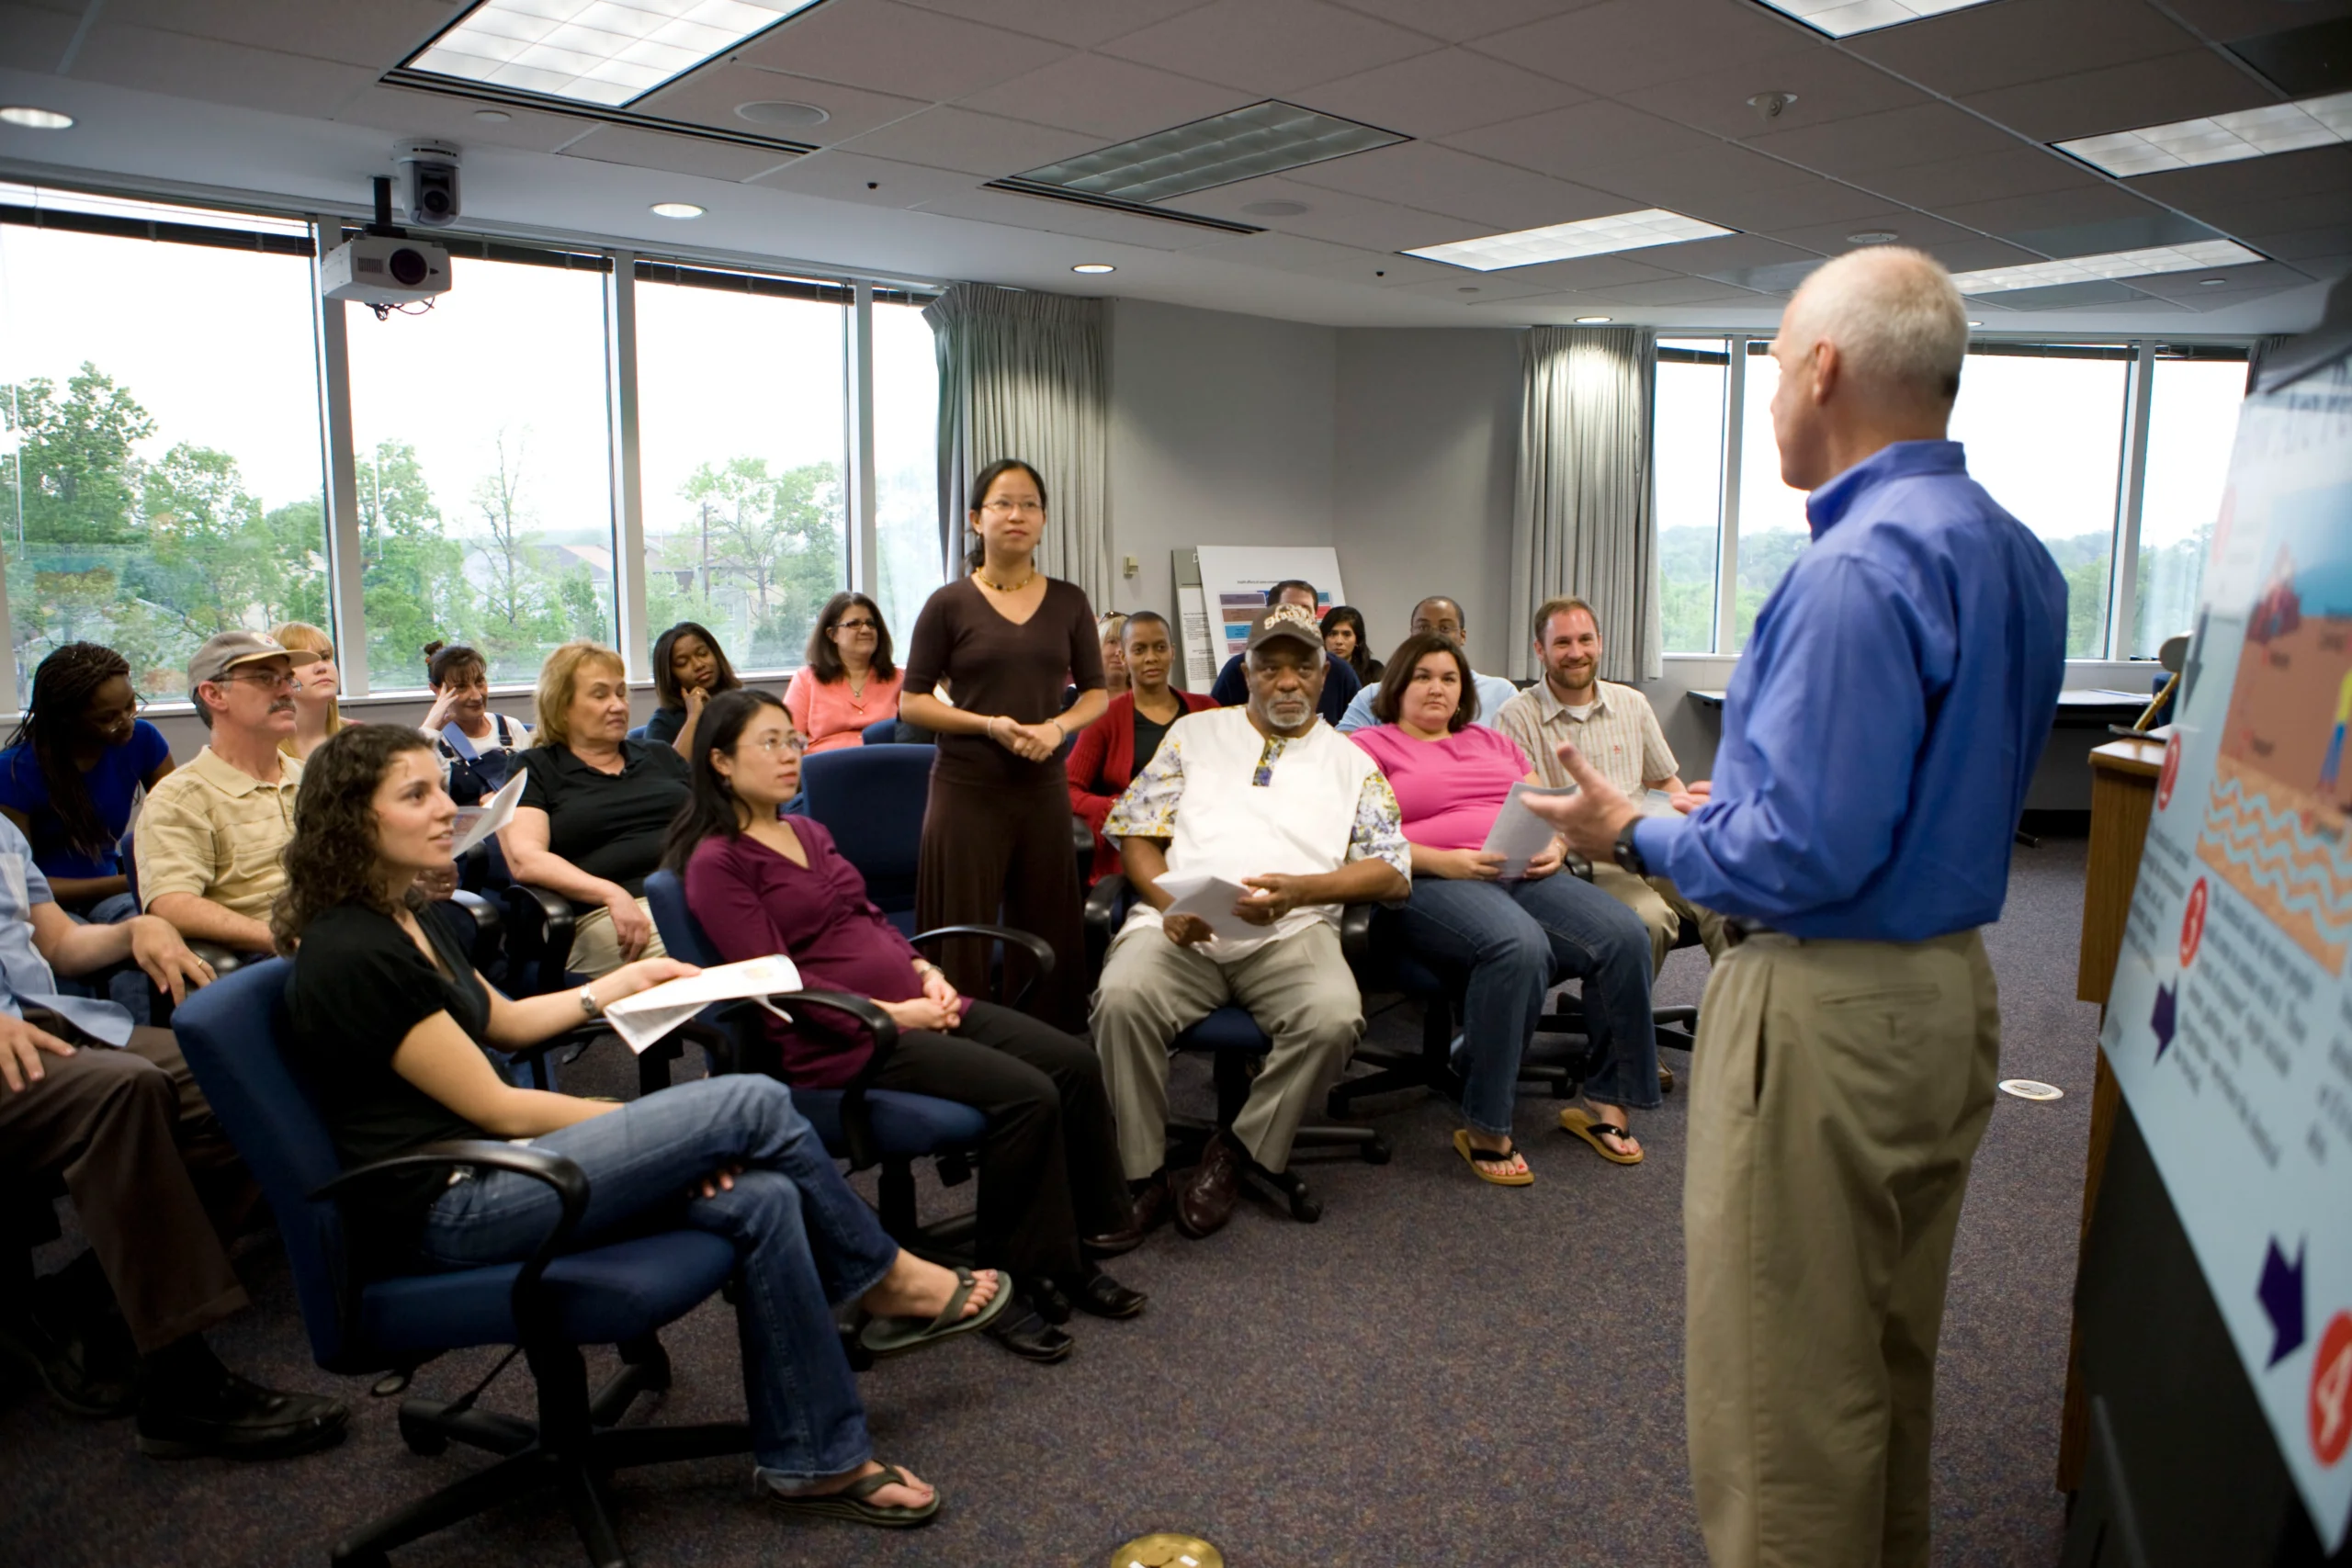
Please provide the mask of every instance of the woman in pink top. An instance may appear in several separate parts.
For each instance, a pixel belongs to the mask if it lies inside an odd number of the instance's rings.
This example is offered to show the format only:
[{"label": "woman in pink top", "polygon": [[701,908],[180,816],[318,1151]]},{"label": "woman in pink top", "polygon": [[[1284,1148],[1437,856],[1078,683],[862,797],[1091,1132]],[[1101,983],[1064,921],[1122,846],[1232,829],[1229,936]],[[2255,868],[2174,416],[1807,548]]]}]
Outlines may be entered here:
[{"label": "woman in pink top", "polygon": [[897,716],[903,674],[893,661],[891,638],[877,605],[864,593],[844,591],[830,598],[812,630],[803,668],[793,675],[783,699],[810,753],[862,744],[865,727]]},{"label": "woman in pink top", "polygon": [[1514,740],[1476,722],[1478,700],[1466,654],[1451,639],[1426,633],[1408,639],[1389,660],[1372,709],[1381,722],[1349,737],[1380,764],[1397,797],[1413,858],[1412,896],[1398,916],[1413,949],[1442,968],[1467,971],[1458,1068],[1465,1128],[1454,1134],[1455,1145],[1481,1179],[1500,1185],[1525,1185],[1533,1179],[1510,1133],[1520,1062],[1553,983],[1568,977],[1580,979],[1589,1035],[1600,1065],[1585,1080],[1586,1105],[1562,1111],[1562,1124],[1614,1164],[1638,1163],[1642,1150],[1626,1131],[1629,1109],[1658,1104],[1648,938],[1638,918],[1617,900],[1578,877],[1557,875],[1564,856],[1556,840],[1512,882],[1499,879],[1503,858],[1482,848],[1515,782],[1540,784]]}]

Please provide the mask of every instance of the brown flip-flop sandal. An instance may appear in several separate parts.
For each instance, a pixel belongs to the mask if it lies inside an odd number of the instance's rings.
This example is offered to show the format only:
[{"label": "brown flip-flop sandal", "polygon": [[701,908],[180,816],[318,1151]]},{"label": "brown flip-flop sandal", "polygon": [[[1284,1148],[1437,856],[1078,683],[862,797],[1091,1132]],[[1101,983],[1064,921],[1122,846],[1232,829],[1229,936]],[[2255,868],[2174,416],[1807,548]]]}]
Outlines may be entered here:
[{"label": "brown flip-flop sandal", "polygon": [[1479,1179],[1491,1184],[1510,1187],[1521,1187],[1532,1184],[1534,1178],[1531,1169],[1513,1174],[1495,1174],[1481,1168],[1480,1161],[1494,1162],[1509,1160],[1517,1153],[1515,1142],[1509,1144],[1500,1151],[1478,1149],[1472,1144],[1467,1129],[1456,1129],[1453,1136],[1454,1145]]},{"label": "brown flip-flop sandal", "polygon": [[1611,1146],[1611,1140],[1630,1139],[1630,1131],[1602,1122],[1577,1107],[1570,1107],[1560,1111],[1560,1123],[1563,1129],[1586,1142],[1602,1157],[1611,1163],[1625,1166],[1639,1164],[1644,1160],[1644,1152],[1629,1152]]}]

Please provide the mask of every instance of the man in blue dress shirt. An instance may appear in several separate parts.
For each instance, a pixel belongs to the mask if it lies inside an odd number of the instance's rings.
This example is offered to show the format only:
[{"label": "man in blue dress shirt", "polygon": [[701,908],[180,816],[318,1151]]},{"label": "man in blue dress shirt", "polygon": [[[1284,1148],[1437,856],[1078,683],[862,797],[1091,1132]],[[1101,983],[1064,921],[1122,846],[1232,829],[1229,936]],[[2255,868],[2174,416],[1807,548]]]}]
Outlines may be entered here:
[{"label": "man in blue dress shirt", "polygon": [[1807,491],[1812,540],[1766,604],[1728,694],[1714,776],[1679,802],[1686,817],[1647,818],[1564,744],[1579,794],[1543,805],[1580,853],[1671,879],[1690,898],[1731,916],[1744,938],[1713,970],[1702,1012],[1685,1199],[1687,1409],[1692,1482],[1714,1564],[1926,1564],[1933,1367],[1953,1238],[1970,1166],[1993,1103],[1999,1043],[1996,988],[1977,929],[2001,912],[2013,834],[2063,682],[2066,588],[2045,547],[1967,475],[1961,446],[1944,439],[1967,343],[1962,303],[1942,267],[1920,253],[1883,246],[1849,254],[1816,270],[1789,305],[1771,349],[1781,375],[1771,410],[1785,482]]}]

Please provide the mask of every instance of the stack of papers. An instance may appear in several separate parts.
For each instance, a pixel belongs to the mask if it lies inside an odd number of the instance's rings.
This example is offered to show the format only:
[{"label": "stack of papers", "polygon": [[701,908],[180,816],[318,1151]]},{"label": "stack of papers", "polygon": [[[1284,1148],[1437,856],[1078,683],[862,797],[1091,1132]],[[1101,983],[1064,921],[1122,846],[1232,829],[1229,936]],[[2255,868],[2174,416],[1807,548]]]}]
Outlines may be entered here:
[{"label": "stack of papers", "polygon": [[459,808],[457,820],[457,838],[452,850],[453,858],[462,855],[512,821],[527,775],[519,765],[508,783],[481,806]]},{"label": "stack of papers", "polygon": [[1236,901],[1252,896],[1251,891],[1237,883],[1204,873],[1170,874],[1160,875],[1157,886],[1173,900],[1161,916],[1189,915],[1203,920],[1218,939],[1251,941],[1272,934],[1272,928],[1253,924],[1233,912]]},{"label": "stack of papers", "polygon": [[[1530,798],[1564,797],[1578,793],[1576,784],[1553,787],[1533,785],[1523,781],[1514,784],[1481,850],[1505,856],[1498,876],[1506,881],[1523,879],[1529,863],[1550,847],[1555,832],[1553,825],[1537,815],[1525,804]],[[1645,816],[1669,818],[1679,816],[1667,793],[1650,789],[1634,800]]]},{"label": "stack of papers", "polygon": [[800,976],[790,959],[778,954],[705,969],[694,976],[673,980],[616,1001],[605,1008],[604,1020],[639,1055],[714,1002],[749,998],[788,1023],[791,1017],[764,999],[769,996],[800,989]]}]

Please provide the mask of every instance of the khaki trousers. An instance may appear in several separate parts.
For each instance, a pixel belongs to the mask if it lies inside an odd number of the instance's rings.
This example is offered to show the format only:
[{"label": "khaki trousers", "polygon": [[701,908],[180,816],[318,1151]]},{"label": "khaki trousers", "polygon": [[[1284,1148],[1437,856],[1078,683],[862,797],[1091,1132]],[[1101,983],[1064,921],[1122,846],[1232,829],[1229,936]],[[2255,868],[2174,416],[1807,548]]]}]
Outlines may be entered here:
[{"label": "khaki trousers", "polygon": [[1662,876],[1638,877],[1614,863],[1593,863],[1591,883],[1631,908],[1642,920],[1651,942],[1654,977],[1686,923],[1695,927],[1711,962],[1721,958],[1727,945],[1723,915],[1691,903],[1681,896],[1669,879]]},{"label": "khaki trousers", "polygon": [[1953,1239],[1972,1159],[1991,1112],[1999,1046],[1996,987],[1979,934],[1973,931],[1918,943],[1800,941],[1770,933],[1748,938],[1715,965],[1702,1010],[1684,1209],[1687,1261],[1686,1394],[1690,1469],[1713,1568],[1923,1568],[1928,1558],[1933,1370]]},{"label": "khaki trousers", "polygon": [[[599,907],[576,917],[573,940],[566,964],[567,970],[594,979],[621,967],[624,962],[609,908]],[[639,958],[667,955],[657,926]],[[650,921],[650,903],[641,897],[635,901]]]},{"label": "khaki trousers", "polygon": [[1165,1162],[1170,1043],[1183,1030],[1228,1002],[1247,1009],[1272,1041],[1272,1048],[1232,1128],[1236,1138],[1261,1168],[1282,1172],[1306,1107],[1338,1077],[1364,1028],[1361,994],[1332,925],[1319,921],[1298,932],[1267,943],[1238,961],[1223,964],[1170,941],[1157,925],[1128,929],[1113,942],[1092,1003],[1091,1026],[1115,1117],[1123,1168],[1130,1181],[1153,1175]]}]

